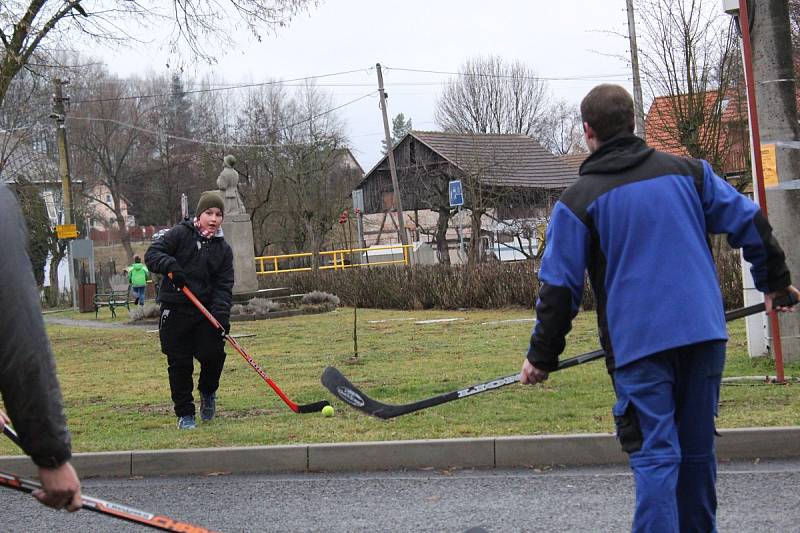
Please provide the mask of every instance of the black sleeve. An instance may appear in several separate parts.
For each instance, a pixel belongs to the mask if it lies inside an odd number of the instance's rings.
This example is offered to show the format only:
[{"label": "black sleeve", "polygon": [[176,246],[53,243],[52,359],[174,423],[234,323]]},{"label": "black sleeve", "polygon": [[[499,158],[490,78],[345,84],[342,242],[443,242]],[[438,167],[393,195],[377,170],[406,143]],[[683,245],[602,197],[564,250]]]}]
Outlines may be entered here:
[{"label": "black sleeve", "polygon": [[760,210],[754,215],[754,224],[760,236],[766,251],[766,288],[768,292],[781,290],[791,285],[791,275],[785,260],[785,254],[775,238],[771,226]]},{"label": "black sleeve", "polygon": [[571,289],[564,287],[543,284],[539,292],[539,297],[536,307],[536,314],[537,322],[532,333],[527,359],[539,369],[550,372],[556,370],[558,366],[558,356],[563,352],[566,343],[565,338],[571,329],[572,321],[577,314],[577,310],[573,310]]},{"label": "black sleeve", "polygon": [[174,256],[177,250],[183,227],[179,225],[174,227],[150,245],[147,250],[144,258],[145,264],[150,271],[165,275],[170,272],[175,268],[179,266]]},{"label": "black sleeve", "polygon": [[222,317],[227,318],[230,316],[230,311],[232,304],[232,290],[234,283],[234,278],[233,255],[231,247],[227,244],[224,248],[224,256],[221,269],[212,277],[212,297],[211,301],[210,312],[218,319]]},{"label": "black sleeve", "polygon": [[60,386],[57,379],[55,363],[41,313],[38,293],[26,247],[26,231],[23,218],[16,200],[9,188],[0,184],[0,240],[3,244],[3,252],[0,256],[0,270],[4,278],[0,286],[0,303],[7,311],[0,322],[0,390],[6,410],[21,440],[23,448],[38,466],[53,468],[66,462],[71,456],[71,439],[67,429]]}]

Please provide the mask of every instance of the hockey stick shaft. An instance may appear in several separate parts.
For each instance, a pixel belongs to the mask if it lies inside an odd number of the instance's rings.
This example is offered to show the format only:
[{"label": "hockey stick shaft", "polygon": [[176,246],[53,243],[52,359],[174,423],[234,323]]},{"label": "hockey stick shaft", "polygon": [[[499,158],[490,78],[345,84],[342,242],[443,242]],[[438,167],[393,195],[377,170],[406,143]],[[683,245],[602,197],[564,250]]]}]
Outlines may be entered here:
[{"label": "hockey stick shaft", "polygon": [[[82,509],[88,510],[163,531],[190,533],[213,533],[212,530],[185,522],[177,521],[171,518],[154,514],[116,503],[88,496],[82,495]],[[26,493],[30,493],[43,487],[37,482],[25,479],[10,473],[0,472],[0,485],[12,489]],[[21,442],[15,431],[7,425],[3,425],[3,433],[16,444],[21,447]]]},{"label": "hockey stick shaft", "polygon": [[[512,374],[446,393],[412,403],[399,405],[386,404],[376,401],[361,391],[355,386],[335,368],[329,367],[323,372],[322,379],[323,385],[336,396],[353,407],[373,416],[385,419],[396,417],[445,403],[503,387],[515,383],[519,382],[519,373]],[[605,357],[605,352],[601,349],[560,361],[556,370],[561,370],[599,359]],[[754,305],[725,312],[725,320],[729,321],[765,311],[765,303]],[[775,300],[775,306],[790,306],[796,304],[796,300],[791,298],[786,300]]]},{"label": "hockey stick shaft", "polygon": [[231,345],[248,363],[262,378],[292,411],[296,413],[320,412],[329,402],[325,400],[308,404],[300,405],[290,399],[266,373],[260,366],[244,349],[232,336],[225,332],[223,327],[219,322],[206,308],[193,293],[188,287],[184,286],[182,292],[210,322],[212,326],[221,331],[224,337]]}]

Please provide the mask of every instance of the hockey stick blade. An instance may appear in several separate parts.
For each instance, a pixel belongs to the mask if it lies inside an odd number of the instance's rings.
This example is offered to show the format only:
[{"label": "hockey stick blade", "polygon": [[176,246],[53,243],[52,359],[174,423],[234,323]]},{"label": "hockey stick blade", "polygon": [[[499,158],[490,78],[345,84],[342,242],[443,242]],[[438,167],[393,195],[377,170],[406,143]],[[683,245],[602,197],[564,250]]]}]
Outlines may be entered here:
[{"label": "hockey stick blade", "polygon": [[[192,533],[214,533],[212,530],[186,522],[177,521],[165,516],[161,516],[116,503],[88,496],[82,494],[82,509],[91,511],[152,528],[164,531]],[[38,482],[27,480],[13,474],[0,472],[0,485],[21,492],[30,493],[42,487]],[[15,431],[5,424],[2,432],[16,444],[21,447],[21,442]]]},{"label": "hockey stick blade", "polygon": [[298,405],[298,413],[311,413],[322,412],[323,408],[330,405],[330,401],[325,400],[320,401],[302,405]]},{"label": "hockey stick blade", "polygon": [[[411,413],[420,410],[506,386],[519,381],[519,373],[512,374],[474,385],[455,391],[448,392],[419,401],[406,404],[386,404],[373,399],[353,384],[335,367],[327,367],[321,377],[322,384],[335,396],[349,405],[367,414],[383,419],[387,419]],[[605,357],[605,352],[601,349],[576,356],[565,360],[559,361],[557,370],[561,370],[599,359]],[[754,305],[725,312],[725,320],[729,321],[765,311],[764,303]],[[775,299],[774,306],[792,306],[798,303],[795,298]]]},{"label": "hockey stick blade", "polygon": [[[338,398],[353,407],[367,414],[383,419],[393,418],[445,403],[510,385],[519,381],[519,373],[512,374],[477,384],[455,391],[448,392],[419,401],[400,405],[383,403],[371,398],[348,380],[336,367],[327,367],[322,374],[321,382],[328,390]],[[559,362],[559,369],[565,368],[602,358],[606,353],[602,350],[597,350]]]}]

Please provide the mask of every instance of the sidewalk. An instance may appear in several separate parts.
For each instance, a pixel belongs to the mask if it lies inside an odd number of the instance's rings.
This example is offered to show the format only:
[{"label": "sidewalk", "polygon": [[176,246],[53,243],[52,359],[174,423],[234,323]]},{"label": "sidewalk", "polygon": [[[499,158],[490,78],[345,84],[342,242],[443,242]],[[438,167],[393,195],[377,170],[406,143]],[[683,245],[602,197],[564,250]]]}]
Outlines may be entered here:
[{"label": "sidewalk", "polygon": [[[72,462],[81,477],[128,477],[172,475],[245,474],[360,471],[423,469],[545,467],[549,465],[582,466],[626,463],[627,459],[612,434],[575,434],[567,435],[369,442],[272,446],[82,453],[75,454]],[[721,430],[717,443],[717,454],[720,461],[743,459],[800,458],[800,427],[774,427],[770,428],[748,428]],[[0,471],[13,472],[24,477],[33,477],[38,472],[27,456],[0,456]]]}]

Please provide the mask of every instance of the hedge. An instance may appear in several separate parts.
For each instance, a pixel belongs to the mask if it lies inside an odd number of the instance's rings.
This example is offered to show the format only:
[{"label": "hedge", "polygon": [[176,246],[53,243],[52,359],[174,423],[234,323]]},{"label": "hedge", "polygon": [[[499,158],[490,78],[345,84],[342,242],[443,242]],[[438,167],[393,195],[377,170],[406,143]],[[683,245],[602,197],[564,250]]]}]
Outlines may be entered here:
[{"label": "hedge", "polygon": [[[538,283],[533,260],[514,262],[491,262],[472,265],[422,265],[403,267],[355,267],[342,270],[326,270],[277,274],[259,277],[260,288],[287,287],[294,293],[308,293],[316,290],[336,294],[344,305],[371,308],[402,309],[417,309],[500,308],[512,306],[532,308],[536,300]],[[718,254],[717,267],[726,308],[742,306],[741,274],[738,251],[724,250]],[[594,300],[587,282],[582,305],[584,309],[594,309]]]}]

